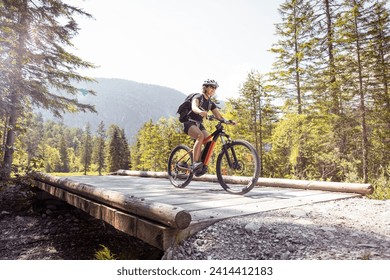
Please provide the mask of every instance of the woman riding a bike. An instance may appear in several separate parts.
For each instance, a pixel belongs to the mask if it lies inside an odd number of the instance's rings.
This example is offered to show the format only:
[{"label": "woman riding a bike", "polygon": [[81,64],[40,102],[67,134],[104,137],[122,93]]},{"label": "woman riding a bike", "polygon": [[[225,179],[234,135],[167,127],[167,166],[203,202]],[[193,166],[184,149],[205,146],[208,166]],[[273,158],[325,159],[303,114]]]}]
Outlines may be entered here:
[{"label": "woman riding a bike", "polygon": [[[213,97],[218,86],[217,82],[213,80],[206,80],[203,84],[203,89],[201,94],[192,94],[187,97],[185,102],[179,107],[178,112],[180,116],[179,120],[184,123],[184,132],[195,140],[193,150],[183,144],[179,144],[173,148],[168,158],[167,171],[168,178],[174,187],[179,188],[184,188],[192,181],[194,174],[197,178],[207,173],[209,164],[213,154],[217,141],[220,140],[221,145],[221,149],[216,158],[215,167],[215,172],[218,181],[222,187],[228,192],[232,194],[247,194],[256,184],[260,173],[261,163],[255,147],[245,140],[232,140],[223,127],[229,124],[235,124],[235,122],[223,118],[216,105],[210,98]],[[207,117],[208,120],[218,120],[214,130],[210,135],[203,125],[203,119]],[[208,116],[207,111],[211,111],[214,115]],[[202,151],[202,144],[206,145]]]},{"label": "woman riding a bike", "polygon": [[211,111],[215,117],[219,120],[224,120],[216,105],[211,99],[215,94],[216,90],[219,86],[217,82],[209,79],[203,82],[202,89],[202,94],[198,94],[193,97],[191,104],[191,111],[188,116],[188,120],[184,124],[184,132],[194,139],[195,141],[193,148],[193,164],[192,169],[196,175],[200,176],[202,172],[201,172],[203,164],[200,158],[202,148],[202,144],[209,134],[206,130],[203,124],[203,119],[207,117],[208,111]]}]

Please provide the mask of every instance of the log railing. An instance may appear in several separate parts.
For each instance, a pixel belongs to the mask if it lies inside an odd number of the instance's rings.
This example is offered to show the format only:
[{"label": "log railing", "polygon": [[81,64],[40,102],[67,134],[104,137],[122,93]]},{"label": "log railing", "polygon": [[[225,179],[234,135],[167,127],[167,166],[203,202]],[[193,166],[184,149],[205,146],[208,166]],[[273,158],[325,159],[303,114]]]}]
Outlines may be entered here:
[{"label": "log railing", "polygon": [[[273,178],[259,178],[256,185],[258,186],[271,187],[296,188],[299,189],[320,190],[336,192],[353,193],[357,193],[363,195],[373,194],[374,189],[371,184],[339,182],[316,181],[304,180],[283,179]],[[136,176],[144,177],[167,178],[167,172],[155,172],[139,171],[119,170],[111,174],[115,175]],[[218,183],[218,178],[214,175],[205,175],[201,177],[194,177],[193,180],[196,181],[205,181]],[[244,178],[231,176],[225,179],[231,183],[239,183]]]}]

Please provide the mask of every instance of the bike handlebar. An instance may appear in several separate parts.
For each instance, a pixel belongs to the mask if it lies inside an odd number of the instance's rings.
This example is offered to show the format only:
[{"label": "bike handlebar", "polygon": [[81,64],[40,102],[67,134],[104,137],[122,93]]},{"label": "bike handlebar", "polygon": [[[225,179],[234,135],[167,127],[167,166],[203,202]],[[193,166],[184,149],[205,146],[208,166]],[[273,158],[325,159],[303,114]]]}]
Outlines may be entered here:
[{"label": "bike handlebar", "polygon": [[222,119],[224,120],[219,120],[213,115],[208,115],[207,118],[209,120],[216,120],[222,123],[227,124],[237,124],[232,120],[228,120]]}]

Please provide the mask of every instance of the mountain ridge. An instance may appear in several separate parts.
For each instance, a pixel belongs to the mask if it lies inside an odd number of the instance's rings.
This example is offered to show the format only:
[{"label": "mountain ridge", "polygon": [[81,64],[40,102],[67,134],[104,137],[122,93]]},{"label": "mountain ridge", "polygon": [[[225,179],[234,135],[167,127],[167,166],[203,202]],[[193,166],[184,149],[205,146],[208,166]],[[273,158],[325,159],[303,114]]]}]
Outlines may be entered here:
[{"label": "mountain ridge", "polygon": [[[124,129],[127,137],[131,142],[144,123],[150,120],[154,122],[163,117],[169,118],[176,115],[177,108],[184,100],[187,94],[181,92],[172,88],[157,85],[141,83],[129,80],[113,78],[94,78],[97,82],[84,82],[76,83],[75,86],[80,89],[81,94],[77,97],[79,102],[94,105],[97,113],[67,113],[63,115],[62,121],[66,126],[83,128],[88,123],[90,123],[92,131],[96,131],[100,122],[103,121],[107,129],[111,124],[115,124]],[[54,120],[55,118],[52,114],[46,111],[42,113],[45,119],[49,119]],[[97,95],[88,94],[87,90],[93,90]]]}]

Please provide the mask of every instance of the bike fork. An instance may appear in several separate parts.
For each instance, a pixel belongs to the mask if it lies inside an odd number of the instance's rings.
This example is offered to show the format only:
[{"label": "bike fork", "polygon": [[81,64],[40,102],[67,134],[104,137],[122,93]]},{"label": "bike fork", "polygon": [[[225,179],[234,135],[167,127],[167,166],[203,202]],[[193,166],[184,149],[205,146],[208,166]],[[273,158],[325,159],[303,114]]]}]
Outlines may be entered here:
[{"label": "bike fork", "polygon": [[[238,163],[235,151],[234,151],[233,147],[226,147],[224,144],[224,149],[226,156],[228,164],[231,169],[237,169],[238,167]],[[230,154],[229,149],[231,152],[232,157],[228,155]],[[233,158],[233,163],[232,161]]]}]

